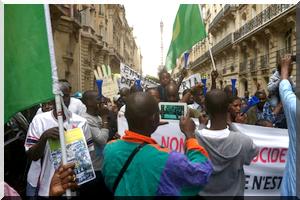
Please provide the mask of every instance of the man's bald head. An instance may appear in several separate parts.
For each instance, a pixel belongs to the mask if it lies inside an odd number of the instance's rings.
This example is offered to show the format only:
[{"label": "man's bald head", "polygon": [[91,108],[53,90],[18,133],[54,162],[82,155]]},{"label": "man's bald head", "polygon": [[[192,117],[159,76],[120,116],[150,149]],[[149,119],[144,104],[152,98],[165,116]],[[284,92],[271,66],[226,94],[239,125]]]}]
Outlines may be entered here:
[{"label": "man's bald head", "polygon": [[159,110],[157,101],[150,95],[146,93],[142,92],[132,93],[127,99],[127,102],[126,107],[125,116],[128,122],[129,130],[145,135],[150,136],[157,128],[159,121]]},{"label": "man's bald head", "polygon": [[94,90],[89,90],[85,92],[84,93],[82,97],[82,101],[85,105],[90,104],[91,101],[96,100],[98,96],[98,92]]},{"label": "man's bald head", "polygon": [[228,110],[228,107],[229,103],[227,94],[223,91],[218,89],[213,89],[215,90],[212,90],[206,94],[205,103],[205,104],[208,114],[212,116],[212,117],[218,115],[226,115]]},{"label": "man's bald head", "polygon": [[89,90],[85,92],[84,93],[82,97],[82,101],[86,106],[88,115],[89,114],[94,115],[98,113],[98,107],[102,101],[100,100],[105,98],[99,98],[98,96],[98,92],[94,90]]},{"label": "man's bald head", "polygon": [[167,85],[166,88],[167,101],[170,102],[178,102],[179,100],[179,96],[178,91],[177,84],[171,81],[170,84]]}]

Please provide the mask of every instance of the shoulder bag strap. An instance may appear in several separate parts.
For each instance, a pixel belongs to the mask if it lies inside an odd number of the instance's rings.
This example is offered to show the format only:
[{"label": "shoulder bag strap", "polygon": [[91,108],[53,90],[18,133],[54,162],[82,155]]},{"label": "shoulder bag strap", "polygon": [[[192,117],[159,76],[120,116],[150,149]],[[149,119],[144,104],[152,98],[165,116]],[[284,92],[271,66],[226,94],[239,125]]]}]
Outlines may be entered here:
[{"label": "shoulder bag strap", "polygon": [[115,180],[112,191],[113,191],[114,194],[116,190],[116,187],[117,189],[119,183],[128,167],[131,162],[136,154],[138,153],[138,151],[146,145],[146,143],[142,143],[136,147],[130,155],[125,163],[122,168],[119,174],[118,175],[117,179]]}]

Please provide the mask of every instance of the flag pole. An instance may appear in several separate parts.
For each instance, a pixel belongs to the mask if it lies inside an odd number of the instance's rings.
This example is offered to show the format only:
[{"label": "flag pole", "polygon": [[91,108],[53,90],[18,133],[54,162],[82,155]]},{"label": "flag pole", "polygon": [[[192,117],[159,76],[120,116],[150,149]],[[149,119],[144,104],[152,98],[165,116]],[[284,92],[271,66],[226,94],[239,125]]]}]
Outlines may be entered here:
[{"label": "flag pole", "polygon": [[[61,92],[59,86],[56,63],[54,47],[53,40],[51,22],[50,16],[49,5],[48,4],[44,4],[45,18],[46,22],[47,34],[49,50],[51,66],[52,70],[53,88],[53,93],[55,96],[56,111],[57,113],[59,132],[59,137],[61,146],[62,158],[62,163],[65,164],[67,163],[67,159],[65,141],[64,133],[63,120],[63,114],[61,100],[60,96]],[[71,196],[71,190],[67,188],[66,192],[66,196]]]},{"label": "flag pole", "polygon": [[[216,71],[216,68],[212,53],[211,48],[211,47],[208,37],[207,38],[208,45],[210,57],[212,62],[213,71]],[[203,19],[200,11],[200,14],[202,22],[203,24]],[[199,12],[201,9],[200,4],[199,6],[198,4]]]},{"label": "flag pole", "polygon": [[216,67],[215,64],[211,50],[211,47],[210,43],[208,39],[208,37],[207,37],[209,52],[212,63],[213,69],[213,71],[216,71]]}]

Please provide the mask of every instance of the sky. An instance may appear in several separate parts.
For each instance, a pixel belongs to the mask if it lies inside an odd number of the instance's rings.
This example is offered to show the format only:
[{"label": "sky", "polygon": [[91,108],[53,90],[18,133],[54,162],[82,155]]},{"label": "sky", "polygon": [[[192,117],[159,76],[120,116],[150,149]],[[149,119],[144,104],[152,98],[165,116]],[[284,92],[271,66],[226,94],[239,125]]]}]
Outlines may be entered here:
[{"label": "sky", "polygon": [[126,18],[128,22],[129,26],[133,27],[133,34],[136,38],[137,45],[140,47],[143,58],[142,61],[143,75],[148,75],[157,76],[157,69],[160,64],[161,60],[161,53],[160,46],[161,42],[160,25],[161,19],[164,23],[163,38],[163,45],[164,49],[163,54],[163,60],[165,65],[165,59],[169,46],[172,36],[173,23],[178,9],[179,7],[179,3],[171,3],[168,1],[162,1],[158,3],[146,3],[147,1],[134,2],[130,3],[130,2],[124,4],[126,14]]}]

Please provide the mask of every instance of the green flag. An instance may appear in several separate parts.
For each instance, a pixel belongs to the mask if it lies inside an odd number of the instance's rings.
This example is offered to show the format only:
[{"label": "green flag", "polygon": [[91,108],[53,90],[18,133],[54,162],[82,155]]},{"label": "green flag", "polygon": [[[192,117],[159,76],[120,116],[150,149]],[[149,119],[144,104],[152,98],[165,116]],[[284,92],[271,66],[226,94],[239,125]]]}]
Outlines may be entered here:
[{"label": "green flag", "polygon": [[52,89],[51,67],[45,19],[44,9],[43,5],[6,5],[4,7],[4,49],[5,53],[4,58],[4,112],[4,121],[7,122],[15,113],[33,106],[39,103],[44,102],[53,98]]},{"label": "green flag", "polygon": [[173,26],[173,31],[172,40],[170,44],[166,59],[166,67],[168,71],[172,70],[176,65],[176,59],[185,51],[191,49],[194,44],[206,37],[206,33],[204,24],[199,10],[199,6],[196,4],[181,4],[178,10]]}]

